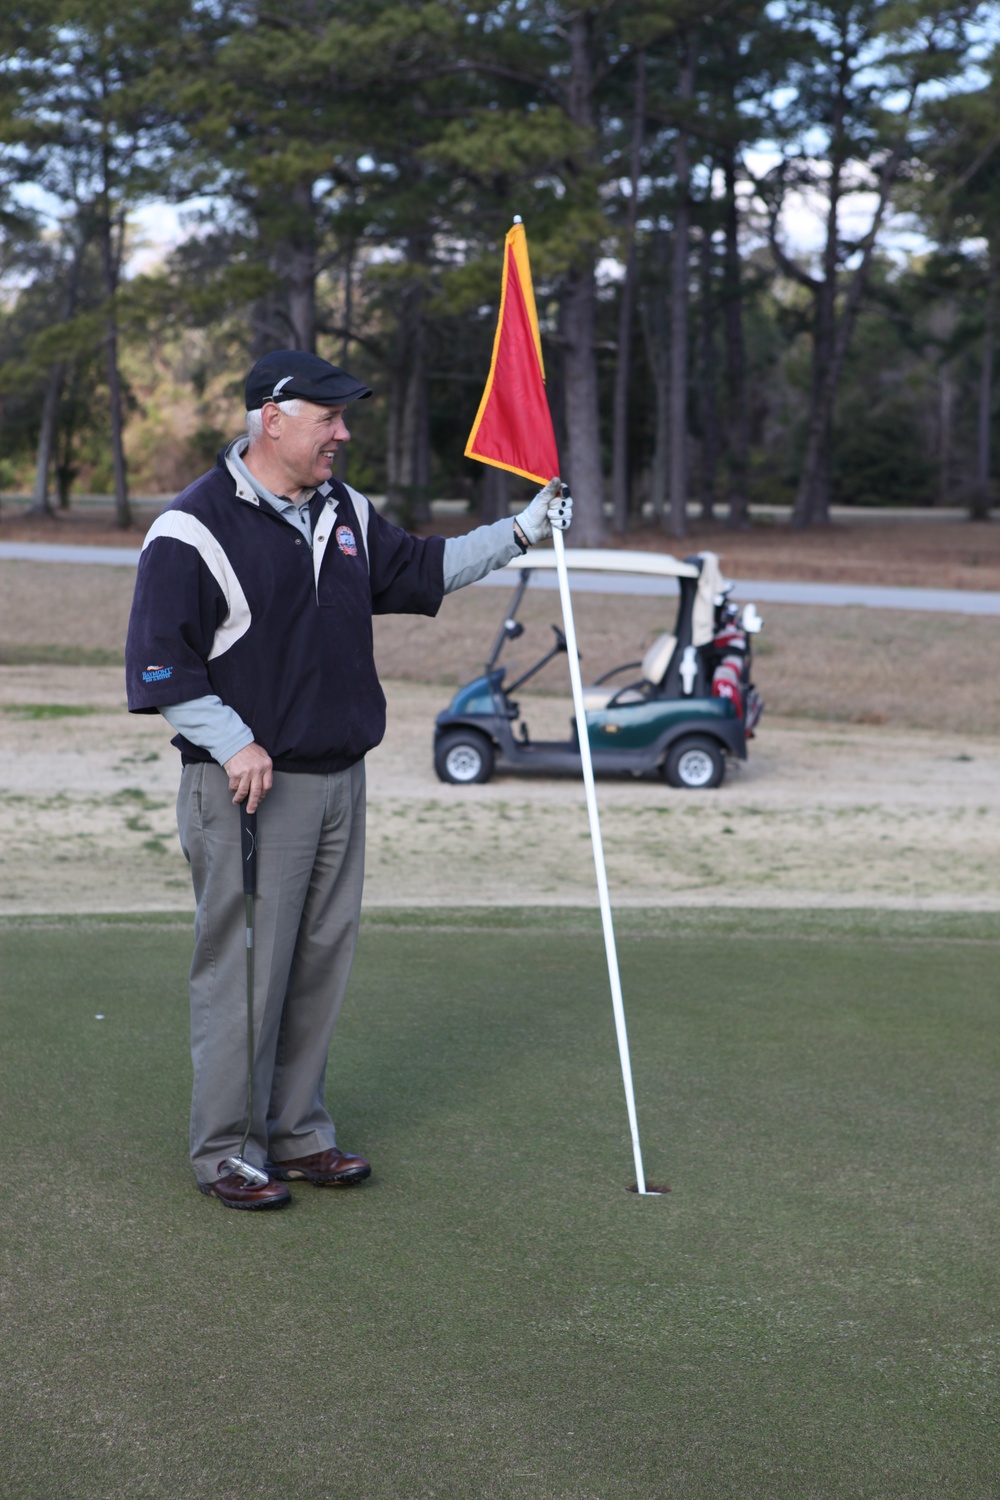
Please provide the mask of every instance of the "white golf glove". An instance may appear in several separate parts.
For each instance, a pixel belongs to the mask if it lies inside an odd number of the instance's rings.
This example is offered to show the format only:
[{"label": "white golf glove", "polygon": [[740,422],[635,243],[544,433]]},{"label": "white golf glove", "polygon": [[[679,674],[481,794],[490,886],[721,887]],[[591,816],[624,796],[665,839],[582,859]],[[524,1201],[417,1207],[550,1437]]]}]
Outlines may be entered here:
[{"label": "white golf glove", "polygon": [[563,496],[561,480],[557,477],[550,480],[523,511],[514,519],[530,546],[552,536],[553,526],[563,531],[569,528],[572,519],[573,501],[568,493]]}]

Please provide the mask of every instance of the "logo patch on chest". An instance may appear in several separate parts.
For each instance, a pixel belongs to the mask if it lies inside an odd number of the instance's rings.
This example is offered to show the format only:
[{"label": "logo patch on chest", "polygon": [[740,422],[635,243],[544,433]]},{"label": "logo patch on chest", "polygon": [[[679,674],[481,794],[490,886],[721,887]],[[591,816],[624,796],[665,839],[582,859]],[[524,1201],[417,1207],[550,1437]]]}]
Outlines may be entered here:
[{"label": "logo patch on chest", "polygon": [[340,550],[347,556],[357,556],[358,552],[356,540],[351,527],[344,525],[336,528],[335,537]]}]

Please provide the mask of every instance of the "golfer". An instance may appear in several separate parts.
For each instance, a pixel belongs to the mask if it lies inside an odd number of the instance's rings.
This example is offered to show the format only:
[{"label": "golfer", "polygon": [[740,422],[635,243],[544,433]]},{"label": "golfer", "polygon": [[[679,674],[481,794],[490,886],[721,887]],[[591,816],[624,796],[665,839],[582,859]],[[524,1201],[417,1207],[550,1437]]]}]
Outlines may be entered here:
[{"label": "golfer", "polygon": [[[520,514],[454,539],[413,537],[382,517],[363,495],[332,476],[337,453],[349,439],[345,408],[373,394],[357,378],[311,354],[278,350],[257,361],[246,382],[247,430],[154,521],[142,549],[127,641],[128,706],[133,713],[161,713],[173,727],[183,766],[176,810],[182,847],[191,867],[196,903],[194,954],[190,976],[193,1083],[190,1147],[198,1188],[236,1209],[280,1208],[291,1202],[286,1182],[297,1178],[322,1186],[357,1184],[371,1174],[369,1162],[340,1148],[323,1096],[327,1056],[354,955],[361,907],[365,828],[365,754],[383,739],[386,706],[373,659],[372,614],[436,614],[444,594],[477,580],[570,523],[573,502],[553,479]],[[243,1138],[247,1107],[245,934],[238,803],[259,810],[254,1002],[254,1112],[243,1157],[263,1183],[223,1167]]]}]

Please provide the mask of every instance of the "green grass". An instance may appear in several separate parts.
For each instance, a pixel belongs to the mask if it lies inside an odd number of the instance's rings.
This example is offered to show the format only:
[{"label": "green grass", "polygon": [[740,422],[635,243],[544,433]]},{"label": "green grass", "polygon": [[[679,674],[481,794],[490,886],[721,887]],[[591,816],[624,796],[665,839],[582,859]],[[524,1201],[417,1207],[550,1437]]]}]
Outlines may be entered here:
[{"label": "green grass", "polygon": [[287,1213],[236,1214],[194,1193],[185,1158],[187,923],[180,918],[13,922],[0,926],[5,1146],[0,1467],[4,1497],[404,1500],[480,1497],[575,1500],[854,1497],[986,1500],[1000,1492],[998,1219],[998,918],[867,914],[623,913],[618,935],[647,1175],[673,1185],[669,1197],[637,1199],[598,925],[590,913],[449,912],[370,915],[329,1075],[343,1144],[373,1156],[373,1181],[349,1193],[296,1187]]}]

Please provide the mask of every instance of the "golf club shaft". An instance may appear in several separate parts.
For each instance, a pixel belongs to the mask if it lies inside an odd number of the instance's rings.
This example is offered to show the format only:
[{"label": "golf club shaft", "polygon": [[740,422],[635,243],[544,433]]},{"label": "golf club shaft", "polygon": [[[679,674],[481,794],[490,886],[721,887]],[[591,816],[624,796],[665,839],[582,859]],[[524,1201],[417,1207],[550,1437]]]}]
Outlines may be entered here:
[{"label": "golf club shaft", "polygon": [[240,804],[241,844],[246,933],[246,994],[247,1016],[247,1117],[245,1130],[237,1155],[243,1157],[253,1120],[254,1091],[253,1078],[255,1057],[254,1038],[254,899],[256,892],[257,858],[257,815],[247,811],[246,801]]}]

